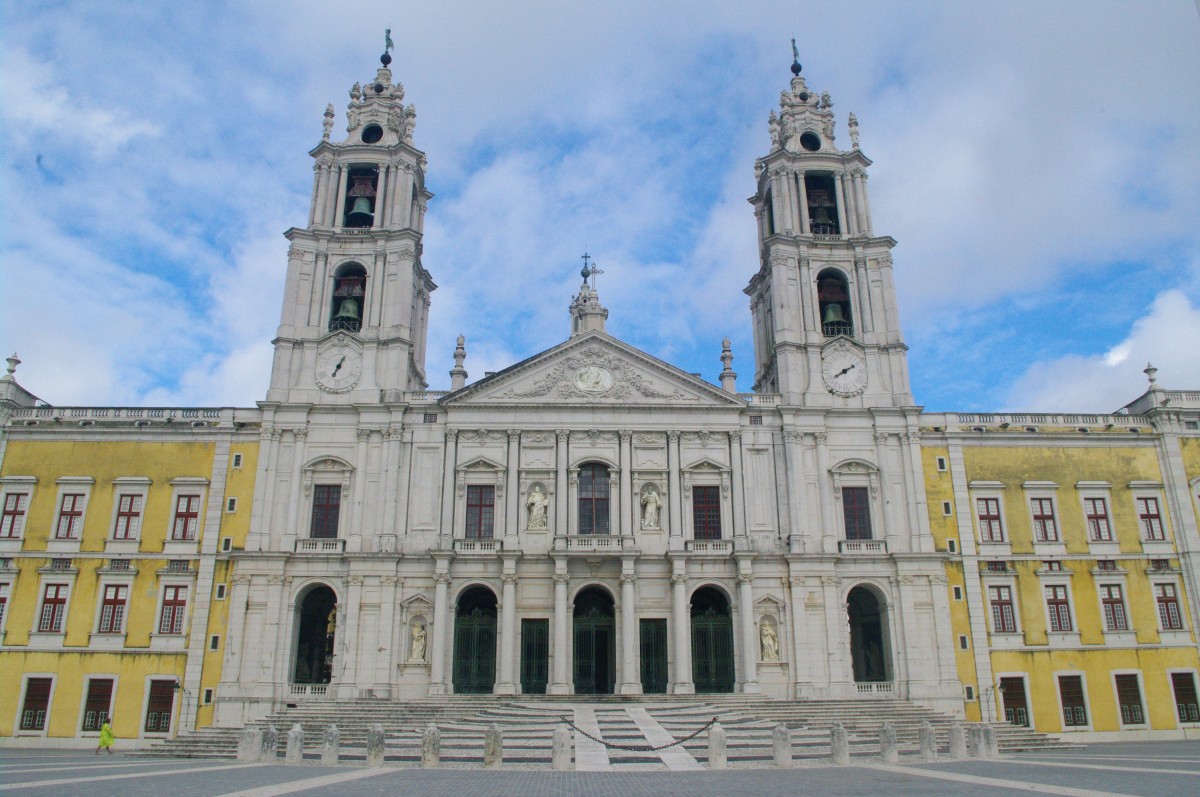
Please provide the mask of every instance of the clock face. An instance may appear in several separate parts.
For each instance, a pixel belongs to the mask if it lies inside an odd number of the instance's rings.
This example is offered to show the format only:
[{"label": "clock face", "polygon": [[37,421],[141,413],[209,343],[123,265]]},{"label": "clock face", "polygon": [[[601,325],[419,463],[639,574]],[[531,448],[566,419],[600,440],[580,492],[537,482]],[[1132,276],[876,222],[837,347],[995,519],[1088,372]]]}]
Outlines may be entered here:
[{"label": "clock face", "polygon": [[321,388],[331,392],[343,392],[352,388],[361,376],[362,366],[361,356],[355,349],[340,343],[318,354],[316,366],[316,382]]},{"label": "clock face", "polygon": [[828,390],[834,394],[846,397],[857,395],[863,391],[867,383],[866,363],[862,353],[853,347],[845,346],[828,350],[823,354],[822,369],[822,378]]}]

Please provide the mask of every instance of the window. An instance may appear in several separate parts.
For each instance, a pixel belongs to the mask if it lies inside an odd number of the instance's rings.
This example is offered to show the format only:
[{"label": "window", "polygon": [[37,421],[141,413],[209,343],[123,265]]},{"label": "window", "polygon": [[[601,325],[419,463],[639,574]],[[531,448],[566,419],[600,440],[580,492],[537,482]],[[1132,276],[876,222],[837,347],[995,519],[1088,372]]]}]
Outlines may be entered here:
[{"label": "window", "polygon": [[150,686],[144,730],[148,732],[167,733],[170,728],[176,682],[168,680],[152,680]]},{"label": "window", "polygon": [[190,569],[190,560],[169,560],[167,568],[169,572],[188,572]]},{"label": "window", "polygon": [[209,650],[214,651],[219,650],[220,645],[219,641],[220,639],[219,635],[211,635],[210,637]]},{"label": "window", "polygon": [[953,586],[953,594],[954,600],[963,600],[963,591],[961,586]]},{"label": "window", "polygon": [[183,627],[187,588],[183,586],[169,586],[164,587],[162,609],[159,630],[159,634],[182,634]]},{"label": "window", "polygon": [[1077,675],[1064,675],[1059,677],[1059,687],[1063,710],[1064,725],[1068,727],[1080,727],[1088,724],[1086,707],[1083,690],[1082,677]]},{"label": "window", "polygon": [[214,695],[214,690],[210,688],[205,688],[203,695],[203,704],[208,705],[212,703]]},{"label": "window", "polygon": [[52,559],[50,565],[51,569],[57,571],[70,571],[72,568],[72,561],[69,559],[62,558]]},{"label": "window", "polygon": [[1151,559],[1149,569],[1153,571],[1166,571],[1171,569],[1169,560],[1165,559]]},{"label": "window", "polygon": [[947,501],[942,501],[942,512],[944,516],[948,516],[952,515],[952,506],[951,502]]},{"label": "window", "polygon": [[1098,542],[1108,542],[1113,540],[1106,499],[1102,497],[1084,498],[1084,507],[1089,539]]},{"label": "window", "polygon": [[494,486],[474,485],[468,485],[467,490],[466,523],[465,536],[470,539],[492,539],[494,532],[495,490]]},{"label": "window", "polygon": [[225,599],[226,595],[226,584],[221,583],[216,585],[215,597],[217,600],[221,600]]},{"label": "window", "polygon": [[1015,613],[1013,604],[1011,586],[991,586],[989,590],[994,632],[999,633],[1016,633]]},{"label": "window", "polygon": [[1117,697],[1122,724],[1144,724],[1145,722],[1137,674],[1116,674],[1115,679]]},{"label": "window", "polygon": [[236,469],[237,468],[241,468],[243,463],[243,453],[234,453],[232,459],[232,467]]},{"label": "window", "polygon": [[958,640],[960,649],[965,650],[969,649],[969,643],[967,635],[959,635]]},{"label": "window", "polygon": [[436,413],[423,413],[423,423],[430,424],[437,423],[437,419],[438,417]]},{"label": "window", "polygon": [[[366,271],[360,264],[348,264],[340,267],[334,281],[331,314],[329,331],[344,330],[357,333],[362,327],[362,312],[365,295]],[[347,226],[370,226],[369,218],[359,214],[358,219],[367,218],[367,224],[344,225]],[[360,190],[357,186],[351,190]],[[362,201],[368,201],[362,196]]]},{"label": "window", "polygon": [[176,501],[176,506],[171,538],[177,541],[188,541],[195,540],[197,534],[200,499],[200,495],[178,495]]},{"label": "window", "polygon": [[965,699],[968,701],[974,701],[975,697],[974,692],[974,686],[965,686]]},{"label": "window", "polygon": [[1170,583],[1155,584],[1155,592],[1161,628],[1165,630],[1179,630],[1183,628],[1182,618],[1175,585]]},{"label": "window", "polygon": [[941,472],[947,471],[947,461],[945,457],[940,457],[940,456],[936,458],[936,462],[937,470]]},{"label": "window", "polygon": [[228,498],[227,497],[226,510],[227,513],[233,513],[237,511],[237,497],[232,497]]},{"label": "window", "polygon": [[0,583],[0,631],[3,631],[9,594],[11,587],[10,583]]},{"label": "window", "polygon": [[0,538],[20,538],[23,532],[30,493],[22,492],[5,493],[2,513],[0,517]]},{"label": "window", "polygon": [[223,537],[221,543],[221,550],[224,552],[228,552],[232,550],[232,537]]},{"label": "window", "polygon": [[947,539],[947,548],[948,552],[953,554],[958,552],[957,541],[954,539]]},{"label": "window", "polygon": [[123,629],[123,624],[127,601],[128,587],[124,585],[104,585],[99,628],[99,633],[103,634],[110,633],[121,633]]},{"label": "window", "polygon": [[1106,630],[1116,632],[1128,630],[1126,610],[1120,585],[1112,584],[1108,584],[1100,586],[1102,606]]},{"label": "window", "polygon": [[119,540],[130,539],[137,539],[140,531],[143,502],[144,498],[139,494],[120,494],[118,498],[117,514],[112,538]]},{"label": "window", "polygon": [[109,569],[115,571],[127,571],[131,570],[131,564],[130,560],[124,559],[113,559],[109,561]]},{"label": "window", "polygon": [[1136,499],[1137,511],[1144,539],[1151,541],[1160,541],[1165,539],[1157,497],[1142,497]]},{"label": "window", "polygon": [[1059,540],[1054,513],[1053,498],[1030,498],[1035,541],[1041,542],[1055,542]]},{"label": "window", "polygon": [[1116,560],[1100,560],[1096,562],[1096,569],[1103,571],[1115,571],[1118,569]]},{"label": "window", "polygon": [[1005,561],[990,560],[985,563],[986,569],[989,572],[993,572],[1004,573],[1009,571],[1008,563]]},{"label": "window", "polygon": [[110,715],[110,711],[113,688],[113,679],[89,679],[82,727],[82,731],[98,731]]},{"label": "window", "polygon": [[1171,678],[1178,718],[1180,722],[1200,722],[1200,701],[1198,701],[1194,675],[1190,673],[1172,673]]},{"label": "window", "polygon": [[48,584],[45,588],[38,628],[39,632],[57,633],[62,631],[64,622],[68,589],[68,584]]},{"label": "window", "polygon": [[1047,560],[1042,562],[1044,571],[1053,572],[1062,572],[1063,569],[1061,561],[1055,560]]},{"label": "window", "polygon": [[313,500],[310,533],[311,538],[337,538],[339,529],[341,485],[313,485]]},{"label": "window", "polygon": [[1049,617],[1049,627],[1051,632],[1072,632],[1072,626],[1068,596],[1067,587],[1063,585],[1046,585],[1045,590],[1046,600]]},{"label": "window", "polygon": [[41,731],[45,729],[52,683],[52,678],[29,678],[26,683],[26,692],[21,716],[20,729]]},{"label": "window", "polygon": [[719,486],[694,486],[692,490],[693,533],[696,540],[718,540],[722,537]]},{"label": "window", "polygon": [[64,493],[61,497],[61,501],[55,535],[56,539],[79,539],[81,533],[85,498],[85,494],[79,493]]},{"label": "window", "polygon": [[749,425],[754,426],[761,426],[762,424],[763,416],[759,415],[750,415],[749,418]]},{"label": "window", "polygon": [[578,502],[580,534],[610,534],[609,501],[610,480],[608,468],[599,464],[590,464],[582,467],[579,474],[579,495]]},{"label": "window", "polygon": [[1004,542],[1004,535],[998,498],[977,498],[977,508],[981,539],[985,542]]},{"label": "window", "polygon": [[841,491],[845,524],[846,540],[872,540],[872,533],[870,517],[868,487],[843,487]]}]

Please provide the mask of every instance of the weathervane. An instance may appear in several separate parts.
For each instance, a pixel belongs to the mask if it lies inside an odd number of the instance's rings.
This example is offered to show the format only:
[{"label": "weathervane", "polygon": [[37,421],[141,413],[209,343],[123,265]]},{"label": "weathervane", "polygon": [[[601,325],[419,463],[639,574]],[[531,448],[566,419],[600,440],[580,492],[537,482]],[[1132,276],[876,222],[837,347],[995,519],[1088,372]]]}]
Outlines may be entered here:
[{"label": "weathervane", "polygon": [[591,287],[593,291],[596,289],[596,275],[606,273],[598,268],[593,260],[589,266],[590,255],[585,252],[581,259],[584,261],[584,266],[581,271],[581,275],[586,283],[590,276],[591,279]]},{"label": "weathervane", "polygon": [[[390,35],[390,27],[385,30],[385,53],[390,53],[394,48],[394,44]],[[794,45],[794,39],[793,42]]]},{"label": "weathervane", "polygon": [[791,70],[795,76],[799,76],[802,68],[799,59],[798,50],[795,37],[794,36],[791,40],[793,55],[793,63]]}]

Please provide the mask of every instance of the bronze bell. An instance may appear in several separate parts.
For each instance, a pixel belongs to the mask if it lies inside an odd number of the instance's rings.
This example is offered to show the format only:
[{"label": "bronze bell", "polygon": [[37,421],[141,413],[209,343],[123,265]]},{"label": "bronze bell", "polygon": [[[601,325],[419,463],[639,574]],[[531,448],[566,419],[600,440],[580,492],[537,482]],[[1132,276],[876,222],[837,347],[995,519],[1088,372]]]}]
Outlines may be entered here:
[{"label": "bronze bell", "polygon": [[355,197],[351,210],[346,217],[346,222],[347,226],[369,226],[373,220],[373,214],[370,199],[364,196]]},{"label": "bronze bell", "polygon": [[823,324],[838,323],[847,323],[846,318],[844,317],[841,305],[837,303],[828,303],[825,308],[823,318]]},{"label": "bronze bell", "polygon": [[358,321],[360,318],[358,302],[352,298],[346,298],[340,304],[335,319],[344,318],[349,318]]}]

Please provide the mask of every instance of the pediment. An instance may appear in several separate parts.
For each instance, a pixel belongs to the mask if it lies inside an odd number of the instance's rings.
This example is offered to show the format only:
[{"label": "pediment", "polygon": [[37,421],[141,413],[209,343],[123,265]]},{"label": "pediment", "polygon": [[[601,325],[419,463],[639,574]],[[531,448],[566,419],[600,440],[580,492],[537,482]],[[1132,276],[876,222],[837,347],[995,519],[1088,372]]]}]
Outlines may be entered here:
[{"label": "pediment", "polygon": [[744,407],[742,399],[601,332],[588,332],[444,397],[440,402],[446,405],[574,405],[581,406],[624,405],[718,407]]}]

